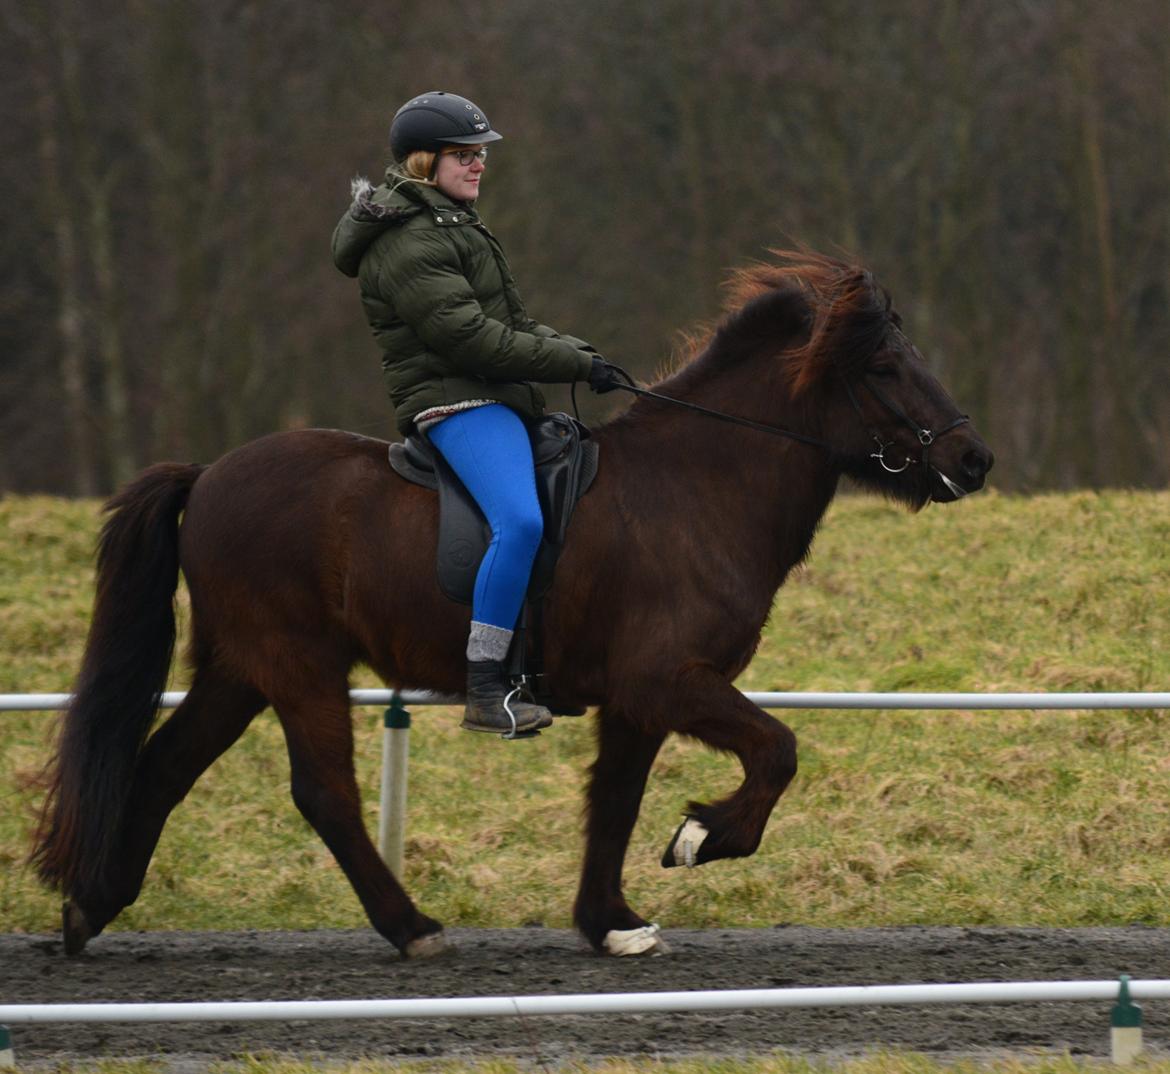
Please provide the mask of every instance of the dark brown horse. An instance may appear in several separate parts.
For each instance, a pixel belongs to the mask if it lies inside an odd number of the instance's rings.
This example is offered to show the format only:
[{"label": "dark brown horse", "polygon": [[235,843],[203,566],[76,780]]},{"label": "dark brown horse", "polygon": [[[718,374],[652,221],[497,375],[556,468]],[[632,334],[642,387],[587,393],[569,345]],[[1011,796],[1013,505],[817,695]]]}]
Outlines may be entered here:
[{"label": "dark brown horse", "polygon": [[[731,281],[727,314],[686,365],[655,387],[663,394],[797,434],[805,440],[727,424],[645,397],[597,433],[602,462],[595,486],[579,506],[546,606],[544,648],[550,684],[562,701],[597,707],[598,752],[588,788],[586,849],[574,916],[595,949],[630,954],[655,947],[653,932],[622,896],[623,860],[652,763],[667,733],[681,733],[740,758],[743,785],[717,803],[693,803],[664,863],[697,864],[754,853],[776,801],[797,771],[794,733],[745,699],[731,684],[753,656],[776,593],[791,568],[803,559],[842,475],[915,509],[981,488],[993,458],[909,343],[885,293],[865,270],[803,251],[739,272]],[[199,776],[268,704],[275,708],[288,741],[294,802],[336,856],[376,929],[407,956],[442,949],[441,924],[419,911],[377,854],[361,821],[347,690],[350,669],[365,662],[388,684],[459,693],[470,611],[443,598],[434,573],[438,497],[391,472],[384,442],[334,430],[276,433],[244,446],[209,466],[161,464],[149,469],[111,500],[99,548],[96,606],[74,700],[64,720],[33,858],[44,880],[65,892],[65,949],[75,953],[137,897],[164,822]],[[174,646],[173,599],[180,567],[191,595],[193,682],[187,699],[149,738]]]}]

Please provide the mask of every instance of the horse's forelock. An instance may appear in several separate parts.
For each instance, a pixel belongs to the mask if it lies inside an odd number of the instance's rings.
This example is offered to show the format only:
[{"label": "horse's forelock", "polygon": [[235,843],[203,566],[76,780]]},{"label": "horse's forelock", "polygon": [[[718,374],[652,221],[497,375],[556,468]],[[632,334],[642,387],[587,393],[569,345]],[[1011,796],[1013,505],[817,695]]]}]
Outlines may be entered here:
[{"label": "horse's forelock", "polygon": [[892,324],[889,294],[878,286],[869,271],[855,269],[842,278],[835,289],[819,296],[820,300],[813,307],[813,323],[807,342],[791,355],[794,385],[799,391],[833,371],[848,373],[865,367],[887,340]]}]

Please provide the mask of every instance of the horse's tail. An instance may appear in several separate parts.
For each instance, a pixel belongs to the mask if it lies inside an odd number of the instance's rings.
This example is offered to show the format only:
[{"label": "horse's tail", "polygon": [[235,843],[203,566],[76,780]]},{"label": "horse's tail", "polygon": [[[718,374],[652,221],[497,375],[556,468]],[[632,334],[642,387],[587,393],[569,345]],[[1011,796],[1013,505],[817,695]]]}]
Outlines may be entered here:
[{"label": "horse's tail", "polygon": [[156,716],[172,659],[176,631],[173,603],[178,581],[178,520],[203,466],[163,463],[149,468],[106,503],[107,517],[98,543],[95,607],[74,695],[61,723],[55,752],[45,771],[46,794],[30,858],[44,882],[69,894],[100,890],[105,867],[112,855],[128,799],[136,761]]}]

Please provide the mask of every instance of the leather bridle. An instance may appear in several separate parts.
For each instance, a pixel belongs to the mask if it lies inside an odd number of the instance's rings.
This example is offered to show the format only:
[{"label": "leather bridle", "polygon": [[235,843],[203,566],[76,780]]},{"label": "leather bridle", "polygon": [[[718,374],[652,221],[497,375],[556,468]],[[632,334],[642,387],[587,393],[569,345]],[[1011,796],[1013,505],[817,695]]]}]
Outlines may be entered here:
[{"label": "leather bridle", "polygon": [[[922,448],[921,462],[925,470],[928,465],[929,449],[938,438],[971,420],[968,415],[960,415],[936,432],[921,426],[870,382],[869,377],[864,377],[859,381],[873,397],[913,432]],[[876,460],[886,472],[893,474],[901,473],[917,461],[908,452],[901,466],[892,466],[885,457],[886,450],[897,445],[883,440],[874,427],[866,422],[852,384],[846,380],[846,388],[849,399],[859,419],[878,448],[869,457]]]}]

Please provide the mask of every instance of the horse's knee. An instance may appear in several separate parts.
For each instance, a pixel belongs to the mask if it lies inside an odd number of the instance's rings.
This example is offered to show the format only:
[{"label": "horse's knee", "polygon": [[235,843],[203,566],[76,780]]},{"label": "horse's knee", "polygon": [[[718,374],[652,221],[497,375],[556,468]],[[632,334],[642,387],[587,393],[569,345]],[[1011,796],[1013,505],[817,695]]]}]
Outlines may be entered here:
[{"label": "horse's knee", "polygon": [[777,721],[775,738],[771,748],[765,755],[763,759],[769,784],[783,791],[796,775],[798,767],[797,738],[794,732],[786,725]]},{"label": "horse's knee", "polygon": [[797,741],[795,733],[784,723],[769,717],[765,726],[766,732],[738,754],[745,772],[745,794],[774,793],[778,796],[785,789],[797,773]]}]

